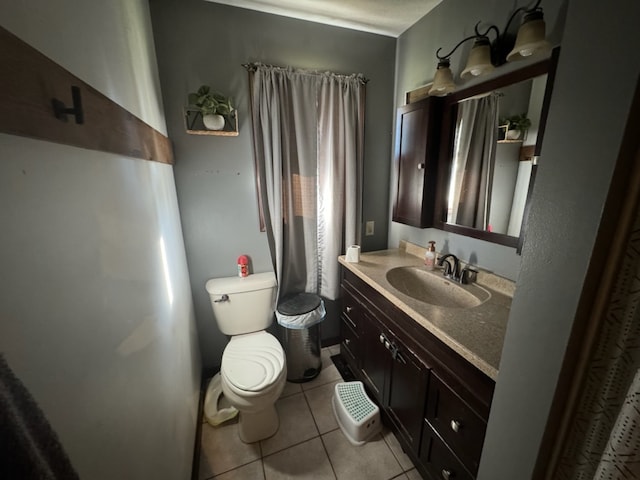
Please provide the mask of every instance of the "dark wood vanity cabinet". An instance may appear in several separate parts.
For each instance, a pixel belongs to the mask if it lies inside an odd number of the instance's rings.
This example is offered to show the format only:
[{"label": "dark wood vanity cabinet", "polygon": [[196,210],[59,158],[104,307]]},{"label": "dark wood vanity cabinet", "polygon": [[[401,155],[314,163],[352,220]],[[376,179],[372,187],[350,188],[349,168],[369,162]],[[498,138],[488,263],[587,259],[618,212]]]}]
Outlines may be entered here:
[{"label": "dark wood vanity cabinet", "polygon": [[417,451],[419,444],[425,397],[428,384],[428,367],[405,345],[388,325],[379,320],[384,314],[378,311],[365,314],[363,325],[362,360],[360,374],[369,391],[384,408],[389,418],[408,444]]},{"label": "dark wood vanity cabinet", "polygon": [[342,289],[341,338],[341,353],[348,363],[356,377],[364,383],[369,394],[381,408],[384,420],[396,434],[403,448],[424,477],[434,480],[447,479],[474,479],[477,472],[494,386],[494,382],[423,328],[348,269],[343,269]]},{"label": "dark wood vanity cabinet", "polygon": [[441,106],[441,97],[428,97],[422,100],[398,108],[396,120],[396,139],[394,157],[394,163],[397,179],[392,221],[422,228],[433,226],[436,194],[439,139],[439,117]]}]

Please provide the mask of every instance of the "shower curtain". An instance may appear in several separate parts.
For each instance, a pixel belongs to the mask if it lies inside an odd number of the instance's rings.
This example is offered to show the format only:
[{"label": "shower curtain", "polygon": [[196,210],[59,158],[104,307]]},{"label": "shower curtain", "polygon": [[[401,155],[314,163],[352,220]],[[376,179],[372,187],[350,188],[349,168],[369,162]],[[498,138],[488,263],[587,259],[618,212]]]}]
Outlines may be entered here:
[{"label": "shower curtain", "polygon": [[279,297],[292,293],[305,292],[316,293],[328,299],[336,299],[339,293],[339,271],[337,259],[347,245],[359,242],[360,233],[365,79],[360,75],[340,75],[255,64],[250,66],[254,147],[261,208],[275,272],[278,279]]},{"label": "shower curtain", "polygon": [[488,225],[492,180],[494,168],[497,137],[498,109],[498,98],[494,95],[488,95],[481,98],[473,98],[460,103],[458,113],[454,151],[454,170],[451,174],[449,223],[463,225],[482,230],[487,229]]},{"label": "shower curtain", "polygon": [[601,322],[597,339],[588,364],[579,404],[553,479],[558,480],[640,479],[640,214],[639,210],[627,245],[623,263],[620,267],[607,309]]}]

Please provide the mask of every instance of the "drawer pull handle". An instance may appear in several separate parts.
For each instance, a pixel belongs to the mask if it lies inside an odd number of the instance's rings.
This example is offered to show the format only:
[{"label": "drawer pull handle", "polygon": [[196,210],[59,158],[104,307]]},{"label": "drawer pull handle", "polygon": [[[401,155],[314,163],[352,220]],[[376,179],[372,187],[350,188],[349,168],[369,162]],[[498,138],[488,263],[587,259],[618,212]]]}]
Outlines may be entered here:
[{"label": "drawer pull handle", "polygon": [[451,477],[452,479],[451,472],[451,471],[444,469],[443,469],[441,473],[442,476],[444,480],[449,480]]},{"label": "drawer pull handle", "polygon": [[384,344],[385,342],[385,338],[383,334],[380,334],[379,339],[380,343]]},{"label": "drawer pull handle", "polygon": [[350,345],[351,341],[351,340],[347,338],[347,339],[344,340],[345,345],[348,346]]},{"label": "drawer pull handle", "polygon": [[419,163],[417,166],[418,170],[424,170],[425,168],[425,164],[423,163]]},{"label": "drawer pull handle", "polygon": [[458,433],[460,429],[462,426],[461,422],[460,422],[456,420],[451,420],[450,424],[451,428],[454,432]]},{"label": "drawer pull handle", "polygon": [[346,313],[351,313],[353,309],[351,306],[346,306]]}]

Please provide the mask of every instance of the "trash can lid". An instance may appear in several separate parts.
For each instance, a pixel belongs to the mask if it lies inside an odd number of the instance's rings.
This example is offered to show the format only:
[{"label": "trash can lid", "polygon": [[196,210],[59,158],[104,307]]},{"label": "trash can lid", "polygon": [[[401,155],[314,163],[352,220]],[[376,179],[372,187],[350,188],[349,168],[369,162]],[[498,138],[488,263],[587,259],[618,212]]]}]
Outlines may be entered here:
[{"label": "trash can lid", "polygon": [[285,297],[281,303],[277,307],[278,312],[284,315],[299,315],[308,313],[318,308],[321,303],[321,297],[312,293],[298,293]]}]

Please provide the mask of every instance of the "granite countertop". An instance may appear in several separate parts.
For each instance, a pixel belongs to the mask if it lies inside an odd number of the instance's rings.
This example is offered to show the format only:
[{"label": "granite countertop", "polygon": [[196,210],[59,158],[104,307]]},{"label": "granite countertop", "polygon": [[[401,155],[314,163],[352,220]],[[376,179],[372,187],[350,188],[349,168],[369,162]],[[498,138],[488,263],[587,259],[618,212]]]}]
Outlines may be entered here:
[{"label": "granite countertop", "polygon": [[[423,259],[419,255],[424,249],[409,244],[406,248],[378,251],[361,254],[359,263],[347,263],[344,256],[339,257],[339,263],[359,277],[419,324],[495,381],[497,377],[500,359],[513,292],[513,282],[482,272],[478,277],[478,285],[487,290],[491,294],[490,298],[479,306],[468,308],[448,308],[431,305],[412,298],[395,289],[386,279],[386,272],[393,268],[405,266],[412,266],[424,268]],[[440,270],[434,270],[433,275],[441,275]]]}]

